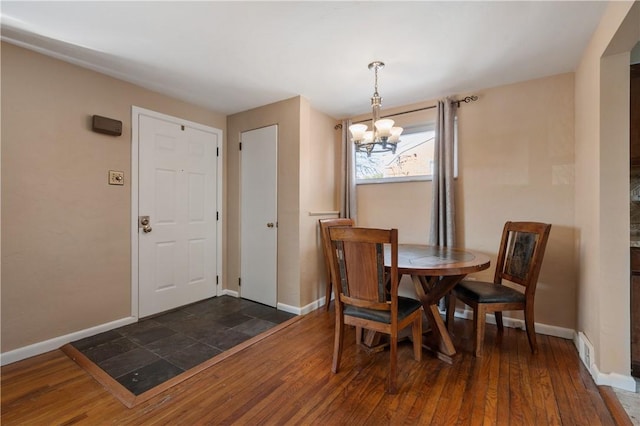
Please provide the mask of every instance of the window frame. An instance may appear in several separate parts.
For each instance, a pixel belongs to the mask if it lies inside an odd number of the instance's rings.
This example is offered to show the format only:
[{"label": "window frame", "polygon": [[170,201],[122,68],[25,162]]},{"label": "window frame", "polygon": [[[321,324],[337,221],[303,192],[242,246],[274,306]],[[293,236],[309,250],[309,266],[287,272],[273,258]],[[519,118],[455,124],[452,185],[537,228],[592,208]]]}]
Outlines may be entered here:
[{"label": "window frame", "polygon": [[[356,176],[355,183],[357,185],[382,184],[391,183],[418,182],[433,181],[433,174],[427,175],[407,176],[361,179]],[[435,120],[426,124],[415,124],[406,126],[403,135],[424,132],[431,130],[435,131]],[[454,126],[454,179],[457,179],[458,175],[458,134],[457,117],[455,117]],[[354,145],[354,165],[357,169],[357,156]],[[376,155],[374,152],[372,155]]]}]

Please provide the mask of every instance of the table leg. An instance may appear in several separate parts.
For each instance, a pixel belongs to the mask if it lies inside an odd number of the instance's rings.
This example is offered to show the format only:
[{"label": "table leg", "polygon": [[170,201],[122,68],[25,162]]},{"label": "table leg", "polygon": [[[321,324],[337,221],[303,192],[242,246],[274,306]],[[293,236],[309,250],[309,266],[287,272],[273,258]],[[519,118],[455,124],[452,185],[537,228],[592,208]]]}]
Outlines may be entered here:
[{"label": "table leg", "polygon": [[439,300],[447,294],[464,276],[454,276],[434,277],[429,281],[422,276],[412,275],[411,277],[415,287],[416,292],[422,302],[425,314],[431,327],[433,342],[427,343],[426,348],[436,353],[437,357],[446,362],[451,363],[456,353],[456,351],[445,324],[440,316],[437,304]]}]

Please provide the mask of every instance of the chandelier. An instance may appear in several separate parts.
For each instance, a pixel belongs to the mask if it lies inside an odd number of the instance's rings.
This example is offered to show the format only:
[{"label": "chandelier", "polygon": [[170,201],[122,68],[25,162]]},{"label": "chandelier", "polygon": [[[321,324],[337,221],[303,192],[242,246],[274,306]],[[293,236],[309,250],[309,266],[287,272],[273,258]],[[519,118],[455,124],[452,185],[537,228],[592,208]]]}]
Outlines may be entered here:
[{"label": "chandelier", "polygon": [[385,64],[380,61],[374,61],[367,66],[370,70],[374,69],[375,81],[374,92],[371,98],[371,102],[373,118],[372,120],[374,127],[372,130],[368,130],[368,126],[364,124],[354,124],[349,127],[356,150],[360,152],[366,152],[368,157],[373,153],[391,151],[394,155],[402,132],[402,127],[394,127],[394,121],[390,119],[380,119],[380,108],[382,105],[382,99],[378,93],[378,70],[383,68]]}]

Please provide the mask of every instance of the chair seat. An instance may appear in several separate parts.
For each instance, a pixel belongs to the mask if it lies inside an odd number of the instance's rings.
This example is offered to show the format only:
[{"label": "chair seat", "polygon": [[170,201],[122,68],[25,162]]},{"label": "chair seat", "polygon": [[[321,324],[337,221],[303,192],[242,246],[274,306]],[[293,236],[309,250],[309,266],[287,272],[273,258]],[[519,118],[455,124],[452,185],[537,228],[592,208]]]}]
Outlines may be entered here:
[{"label": "chair seat", "polygon": [[[390,311],[383,311],[371,309],[355,307],[350,305],[345,305],[344,310],[344,315],[385,323],[390,324],[391,322]],[[398,296],[398,321],[401,321],[422,306],[421,302],[414,299],[402,297]]]},{"label": "chair seat", "polygon": [[461,281],[454,290],[458,297],[480,303],[525,303],[525,295],[521,292],[509,287],[488,282],[476,281]]}]

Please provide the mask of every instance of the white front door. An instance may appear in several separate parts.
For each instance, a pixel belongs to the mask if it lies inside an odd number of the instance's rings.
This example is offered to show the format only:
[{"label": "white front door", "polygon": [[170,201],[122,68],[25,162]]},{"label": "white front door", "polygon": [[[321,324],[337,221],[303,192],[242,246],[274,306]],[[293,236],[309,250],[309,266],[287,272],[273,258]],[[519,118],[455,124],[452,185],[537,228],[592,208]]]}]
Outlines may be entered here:
[{"label": "white front door", "polygon": [[[140,114],[138,118],[139,157],[138,162],[138,289],[139,317],[144,317],[216,295],[217,249],[216,207],[217,203],[217,163],[216,154],[222,133],[213,129],[209,131],[190,127],[181,123]],[[144,216],[148,216],[148,225],[144,225]]]},{"label": "white front door", "polygon": [[241,284],[240,289],[241,297],[270,306],[276,307],[277,299],[277,125],[266,127],[241,133],[242,148],[240,152],[241,174]]}]

